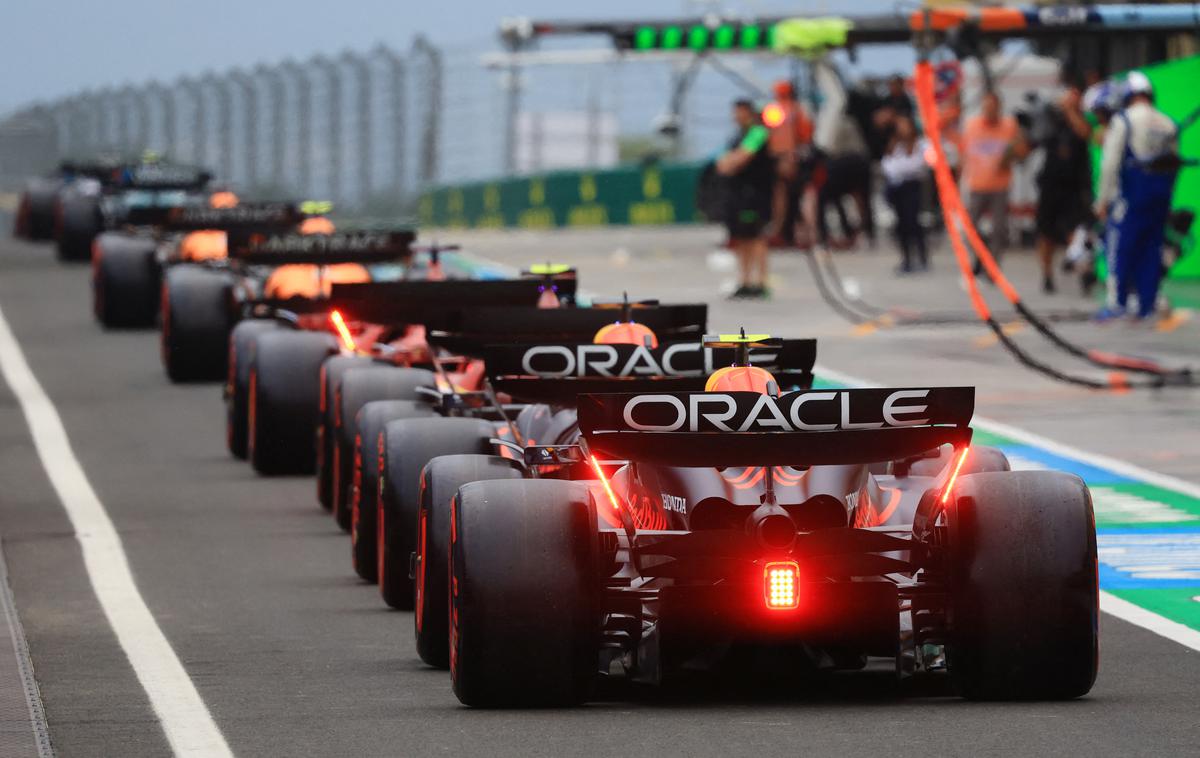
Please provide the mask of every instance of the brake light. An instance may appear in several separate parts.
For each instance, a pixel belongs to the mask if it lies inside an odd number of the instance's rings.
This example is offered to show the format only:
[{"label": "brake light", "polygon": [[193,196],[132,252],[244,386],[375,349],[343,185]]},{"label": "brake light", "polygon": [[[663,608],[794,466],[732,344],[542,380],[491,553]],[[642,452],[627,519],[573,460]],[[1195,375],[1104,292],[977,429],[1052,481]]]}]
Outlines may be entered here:
[{"label": "brake light", "polygon": [[357,352],[357,345],[344,319],[338,310],[333,310],[330,315],[330,319],[347,349],[352,352]]},{"label": "brake light", "polygon": [[795,561],[770,562],[764,568],[764,592],[766,605],[768,609],[780,610],[797,608],[799,604],[799,568]]},{"label": "brake light", "polygon": [[598,461],[594,455],[590,456],[591,465],[597,474],[609,500],[615,511],[620,511],[619,503],[613,490]]},{"label": "brake light", "polygon": [[951,494],[957,478],[971,447],[967,446],[960,454],[944,489],[941,500],[943,505],[947,503]]}]

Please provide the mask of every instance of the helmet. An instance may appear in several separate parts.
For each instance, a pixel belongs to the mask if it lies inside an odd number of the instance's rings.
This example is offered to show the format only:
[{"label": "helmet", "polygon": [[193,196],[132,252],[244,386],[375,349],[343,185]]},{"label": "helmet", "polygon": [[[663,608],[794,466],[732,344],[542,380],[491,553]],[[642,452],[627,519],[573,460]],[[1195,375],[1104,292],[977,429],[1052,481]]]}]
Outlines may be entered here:
[{"label": "helmet", "polygon": [[236,207],[239,203],[239,199],[236,194],[231,191],[225,190],[212,193],[209,198],[209,207],[216,209],[224,209]]},{"label": "helmet", "polygon": [[654,348],[658,347],[658,341],[654,332],[644,325],[633,322],[619,322],[602,327],[593,338],[593,344],[628,344],[641,346],[649,343],[649,347]]},{"label": "helmet", "polygon": [[296,297],[316,298],[322,296],[329,297],[334,283],[361,283],[370,281],[370,275],[366,268],[359,264],[348,263],[323,266],[308,264],[285,264],[273,270],[264,285],[264,292],[267,298],[285,299]]},{"label": "helmet", "polygon": [[1111,112],[1117,110],[1119,106],[1119,89],[1112,81],[1103,81],[1092,85],[1083,94],[1082,105],[1086,111],[1094,113],[1105,111]]},{"label": "helmet", "polygon": [[220,230],[199,230],[187,234],[179,242],[178,251],[181,258],[188,261],[219,260],[227,257],[227,232]]},{"label": "helmet", "polygon": [[1146,95],[1153,96],[1154,93],[1153,86],[1149,78],[1141,71],[1134,70],[1129,73],[1125,81],[1126,89],[1126,97],[1131,97],[1137,95]]},{"label": "helmet", "polygon": [[768,394],[773,384],[777,390],[778,384],[771,372],[759,367],[749,366],[730,366],[716,371],[708,379],[705,386],[705,392],[753,392],[761,394]]},{"label": "helmet", "polygon": [[322,216],[314,216],[304,219],[300,224],[298,230],[300,234],[332,234],[335,230],[334,224],[329,219]]}]

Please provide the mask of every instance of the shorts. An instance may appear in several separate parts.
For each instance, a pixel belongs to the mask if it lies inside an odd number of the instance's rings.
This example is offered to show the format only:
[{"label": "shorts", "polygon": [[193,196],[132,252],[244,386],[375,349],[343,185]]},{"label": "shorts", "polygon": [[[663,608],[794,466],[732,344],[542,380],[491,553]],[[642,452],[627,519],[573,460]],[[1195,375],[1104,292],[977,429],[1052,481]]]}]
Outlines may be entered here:
[{"label": "shorts", "polygon": [[735,205],[728,210],[725,222],[725,226],[731,240],[748,240],[760,237],[771,219],[771,209],[769,204],[756,204],[748,206]]},{"label": "shorts", "polygon": [[724,223],[730,238],[736,240],[747,240],[759,238],[771,220],[772,213],[771,202],[771,187],[760,188],[743,186],[735,189],[729,196],[724,219]]},{"label": "shorts", "polygon": [[1039,195],[1035,219],[1035,225],[1038,235],[1047,239],[1060,247],[1068,244],[1075,229],[1088,220],[1090,210],[1078,189],[1047,186],[1039,189]]}]

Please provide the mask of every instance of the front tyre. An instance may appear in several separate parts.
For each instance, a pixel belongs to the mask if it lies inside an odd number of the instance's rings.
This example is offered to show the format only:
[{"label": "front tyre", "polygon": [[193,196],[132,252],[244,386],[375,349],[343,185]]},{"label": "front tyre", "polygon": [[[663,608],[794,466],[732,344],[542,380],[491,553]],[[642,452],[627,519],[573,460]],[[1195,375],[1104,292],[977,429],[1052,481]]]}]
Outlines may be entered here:
[{"label": "front tyre", "polygon": [[1098,597],[1096,536],[1091,496],[1079,477],[1054,471],[1019,471],[975,474],[960,477],[947,516],[949,601],[947,658],[950,673],[960,692],[969,699],[1069,699],[1085,695],[1094,684],[1098,663]]},{"label": "front tyre", "polygon": [[452,503],[450,665],[454,692],[463,704],[479,707],[562,706],[578,704],[590,696],[597,676],[600,624],[597,517],[586,484],[554,480],[484,481],[461,487]]}]

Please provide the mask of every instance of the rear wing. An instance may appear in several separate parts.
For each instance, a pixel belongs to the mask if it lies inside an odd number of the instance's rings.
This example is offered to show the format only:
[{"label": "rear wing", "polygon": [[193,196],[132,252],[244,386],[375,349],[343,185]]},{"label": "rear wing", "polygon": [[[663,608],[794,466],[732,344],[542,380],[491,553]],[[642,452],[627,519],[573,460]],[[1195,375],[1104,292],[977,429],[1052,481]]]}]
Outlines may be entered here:
[{"label": "rear wing", "polygon": [[[430,281],[422,280],[347,284],[333,284],[328,306],[341,310],[346,319],[385,325],[415,323],[443,323],[455,313],[479,307],[503,311],[506,307],[535,306],[541,294],[544,282],[532,279],[494,280],[461,280]],[[573,280],[570,284],[573,294]]]},{"label": "rear wing", "polygon": [[[495,389],[521,401],[574,405],[579,395],[616,392],[647,393],[663,392],[676,393],[702,392],[710,374],[720,367],[731,365],[737,358],[736,349],[728,347],[708,347],[696,339],[652,348],[626,344],[594,344],[590,341],[568,344],[486,345],[480,355],[484,360],[486,373]],[[780,340],[778,347],[758,351],[751,355],[751,364],[772,371],[782,390],[811,388],[817,341],[810,339]]]},{"label": "rear wing", "polygon": [[[456,354],[477,356],[484,352],[488,346],[506,342],[529,344],[569,344],[590,341],[600,328],[617,320],[612,308],[563,308],[557,309],[476,307],[447,311],[426,320],[429,341]],[[654,331],[661,343],[694,340],[698,343],[707,328],[707,306],[703,304],[683,304],[636,308],[634,312],[636,321]],[[573,280],[556,281],[561,295],[565,284],[573,287]]]},{"label": "rear wing", "polygon": [[401,261],[411,256],[411,244],[415,239],[415,232],[409,229],[385,231],[356,231],[306,235],[295,232],[276,232],[233,230],[229,232],[228,248],[230,258],[244,263],[277,265],[298,263],[317,264],[360,263],[380,263]]},{"label": "rear wing", "polygon": [[142,190],[197,190],[206,186],[212,180],[212,172],[194,167],[154,163],[147,163],[121,167],[113,170],[113,182],[119,189]]},{"label": "rear wing", "polygon": [[590,449],[606,458],[685,467],[776,465],[802,466],[880,462],[915,456],[949,442],[959,448],[970,443],[975,388],[965,387],[850,389],[790,392],[776,397],[750,392],[706,393],[590,394],[579,398],[578,423]]},{"label": "rear wing", "polygon": [[199,204],[173,207],[166,210],[162,224],[167,231],[222,230],[227,231],[265,231],[273,229],[286,229],[297,225],[306,216],[296,204],[283,202],[262,202],[258,203],[241,203],[231,208],[215,208]]}]

